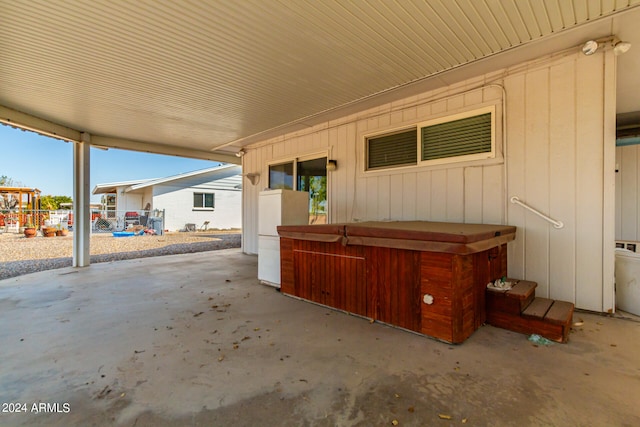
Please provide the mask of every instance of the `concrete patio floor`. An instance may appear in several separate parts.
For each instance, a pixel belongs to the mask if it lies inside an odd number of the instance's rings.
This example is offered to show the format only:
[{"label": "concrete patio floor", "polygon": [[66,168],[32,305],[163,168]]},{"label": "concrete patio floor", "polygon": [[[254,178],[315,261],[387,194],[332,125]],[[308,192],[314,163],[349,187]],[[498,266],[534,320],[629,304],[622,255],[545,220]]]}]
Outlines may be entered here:
[{"label": "concrete patio floor", "polygon": [[540,425],[575,426],[640,426],[640,323],[637,318],[624,319],[579,312],[574,315],[575,326],[568,344],[534,345],[526,336],[484,325],[462,345],[451,345],[285,296],[257,282],[257,258],[235,249],[95,264],[88,268],[52,270],[0,281],[0,426],[309,426],[507,426]]}]

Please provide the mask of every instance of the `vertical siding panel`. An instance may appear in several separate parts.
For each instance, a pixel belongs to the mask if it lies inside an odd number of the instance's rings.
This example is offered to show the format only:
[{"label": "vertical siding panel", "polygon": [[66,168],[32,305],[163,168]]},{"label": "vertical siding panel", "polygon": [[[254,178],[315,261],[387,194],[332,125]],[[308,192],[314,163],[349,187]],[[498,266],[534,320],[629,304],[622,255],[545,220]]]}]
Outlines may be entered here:
[{"label": "vertical siding panel", "polygon": [[442,116],[447,110],[447,102],[445,101],[436,101],[438,102],[434,102],[431,106],[431,110],[432,116]]},{"label": "vertical siding panel", "polygon": [[621,235],[623,240],[636,240],[637,235],[638,205],[639,201],[637,196],[638,172],[637,174],[638,162],[638,151],[635,146],[623,147],[623,153],[620,165],[621,175],[621,198],[620,202],[622,215],[621,230]]},{"label": "vertical siding panel", "polygon": [[338,169],[331,173],[331,191],[328,195],[332,212],[331,223],[340,222],[346,222],[348,217],[349,204],[352,199],[348,193],[352,191],[352,181],[349,173],[353,165],[348,159],[347,153],[348,145],[346,135],[346,126],[340,126],[335,131],[332,150],[332,157],[338,162]]},{"label": "vertical siding panel", "polygon": [[575,78],[575,63],[571,61],[551,68],[550,73],[551,80],[550,93],[550,204],[549,216],[564,223],[564,228],[560,229],[550,228],[550,298],[571,301],[575,301],[575,273],[576,269],[575,260],[575,184],[576,166],[575,161],[576,139],[575,119],[576,99],[575,87],[573,83]]},{"label": "vertical siding panel", "polygon": [[[548,151],[549,131],[548,127],[549,119],[549,85],[548,70],[544,69],[528,74],[526,78],[525,99],[526,106],[525,177],[526,195],[522,198],[527,204],[544,213],[549,213],[549,155]],[[527,218],[526,263],[527,279],[537,282],[536,294],[548,298],[549,224],[545,221],[530,213]]]},{"label": "vertical siding panel", "polygon": [[284,151],[285,143],[283,142],[278,142],[280,143],[276,143],[272,144],[272,148],[274,155],[276,158],[281,157],[284,155]]},{"label": "vertical siding panel", "polygon": [[576,210],[576,263],[577,267],[576,280],[576,305],[581,308],[599,311],[602,309],[602,246],[603,208],[602,197],[603,191],[602,136],[603,122],[602,118],[603,86],[602,54],[577,59],[578,64],[576,85],[577,89],[577,111],[576,120],[580,125],[577,135],[577,154],[576,161],[577,167]]},{"label": "vertical siding panel", "polygon": [[465,170],[465,187],[464,191],[465,195],[465,215],[464,222],[469,223],[483,223],[483,179],[482,167],[467,167]]},{"label": "vertical siding panel", "polygon": [[390,124],[392,125],[396,125],[401,124],[403,119],[403,115],[402,111],[395,111],[390,114]]},{"label": "vertical siding panel", "polygon": [[378,183],[377,185],[378,189],[377,200],[378,202],[377,215],[374,219],[382,220],[386,220],[390,219],[390,176],[379,176],[377,179]]},{"label": "vertical siding panel", "polygon": [[[339,162],[343,167],[333,172],[327,172],[327,212],[328,216],[327,221],[331,223],[337,221],[338,214],[338,209],[344,210],[344,203],[340,203],[340,207],[334,205],[333,200],[346,200],[344,182],[346,182],[346,162]],[[328,159],[332,159],[337,160],[339,148],[338,147],[338,128],[331,128],[328,132],[327,149]],[[343,182],[342,186],[336,185],[336,182]]]},{"label": "vertical siding panel", "polygon": [[464,222],[464,168],[447,169],[447,192],[446,221],[451,222]]},{"label": "vertical siding panel", "polygon": [[[254,216],[252,207],[254,198],[254,192],[248,189],[245,185],[245,182],[243,178],[242,203],[243,214],[242,221],[242,249],[244,253],[254,253],[253,242],[257,237],[253,226]],[[243,173],[247,173],[248,167],[249,164],[253,163],[252,158],[256,157],[255,150],[252,150],[247,153],[242,160],[243,164]]]},{"label": "vertical siding panel", "polygon": [[314,134],[313,143],[312,147],[314,151],[319,150],[323,150],[327,148],[328,146],[328,130],[325,129]]},{"label": "vertical siding panel", "polygon": [[432,172],[431,187],[431,212],[430,216],[433,221],[446,221],[447,217],[447,170],[437,170]]},{"label": "vertical siding panel", "polygon": [[368,220],[375,220],[379,219],[378,214],[378,177],[367,177],[366,180],[366,201],[365,199],[366,207],[366,214],[365,218]]},{"label": "vertical siding panel", "polygon": [[459,95],[461,96],[456,96],[449,99],[448,98],[447,105],[447,111],[455,113],[458,110],[465,106],[464,99],[464,95]]},{"label": "vertical siding panel", "polygon": [[417,177],[417,173],[405,173],[403,176],[402,188],[403,196],[403,209],[402,216],[404,220],[416,220],[417,194],[417,184],[416,186]]},{"label": "vertical siding panel", "polygon": [[423,104],[417,107],[417,119],[420,120],[424,120],[428,119],[431,115],[432,114],[431,109],[431,104],[426,103],[428,104]]},{"label": "vertical siding panel", "polygon": [[[356,198],[357,175],[362,167],[358,153],[358,147],[362,145],[361,141],[357,139],[356,125],[353,122],[345,126],[341,127],[345,129],[344,143],[346,151],[346,155],[345,160],[347,179],[346,181],[347,199],[339,202],[344,204],[346,206],[345,217],[345,221],[351,221],[353,220]],[[338,182],[337,185],[341,185],[343,183]]]},{"label": "vertical siding panel", "polygon": [[422,171],[417,173],[416,178],[416,219],[421,220],[431,220],[431,194],[430,190],[431,186],[431,171]]},{"label": "vertical siding panel", "polygon": [[615,201],[615,150],[616,128],[616,58],[612,51],[605,51],[604,56],[604,63],[602,111],[603,118],[602,129],[602,161],[603,167],[602,176],[603,182],[602,205],[603,209],[602,222],[602,239],[603,243],[602,248],[603,253],[602,264],[602,294],[601,311],[608,312],[615,310],[615,255],[614,251],[615,245],[615,209],[614,205]]},{"label": "vertical siding panel", "polygon": [[482,199],[482,217],[483,223],[492,224],[502,224],[504,220],[504,211],[503,170],[503,165],[495,165],[482,168],[482,177],[481,181],[482,187],[481,193]]},{"label": "vertical siding panel", "polygon": [[258,194],[260,189],[268,186],[268,169],[266,170],[264,153],[268,149],[263,147],[253,150],[249,150],[243,158],[243,173],[254,172],[259,172],[261,175],[261,179],[258,185],[254,186],[249,184],[247,179],[243,179],[243,208],[245,217],[243,220],[243,242],[244,244],[243,251],[247,253],[258,253]]},{"label": "vertical siding panel", "polygon": [[[506,105],[507,145],[506,162],[508,171],[507,182],[507,197],[517,196],[521,198],[525,197],[525,165],[524,161],[525,157],[524,145],[525,133],[524,119],[525,115],[524,99],[525,95],[524,86],[524,75],[519,75],[505,80],[505,87],[508,99]],[[527,236],[525,213],[523,209],[509,202],[507,224],[517,226],[516,240],[508,245],[508,271],[510,276],[522,279],[526,279],[525,258],[525,244]]]},{"label": "vertical siding panel", "polygon": [[319,136],[316,132],[312,134],[304,135],[296,138],[296,143],[290,147],[294,150],[287,155],[293,157],[309,153],[309,151],[313,151],[314,144],[314,140],[319,140]]},{"label": "vertical siding panel", "polygon": [[417,115],[417,108],[415,107],[410,107],[412,108],[407,108],[402,111],[402,119],[404,123],[416,121]]},{"label": "vertical siding panel", "polygon": [[393,220],[403,220],[404,197],[403,182],[403,175],[398,174],[390,176],[389,213],[389,218]]},{"label": "vertical siding panel", "polygon": [[481,90],[475,90],[473,91],[468,93],[464,95],[464,106],[469,107],[473,107],[471,106],[477,105],[483,102],[483,91]]},{"label": "vertical siding panel", "polygon": [[368,210],[368,178],[361,176],[365,166],[360,162],[364,162],[364,149],[362,141],[360,137],[363,133],[367,132],[366,121],[359,121],[349,126],[348,137],[351,141],[353,149],[356,154],[354,161],[356,165],[355,178],[355,205],[352,210],[351,216],[354,221],[363,220],[367,218]]}]

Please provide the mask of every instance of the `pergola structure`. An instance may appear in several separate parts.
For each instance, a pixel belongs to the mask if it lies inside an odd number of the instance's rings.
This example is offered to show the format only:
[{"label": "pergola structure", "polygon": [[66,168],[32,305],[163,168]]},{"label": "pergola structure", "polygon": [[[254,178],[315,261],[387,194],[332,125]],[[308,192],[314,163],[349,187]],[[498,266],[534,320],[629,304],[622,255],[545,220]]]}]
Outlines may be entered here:
[{"label": "pergola structure", "polygon": [[18,227],[27,223],[32,223],[37,226],[41,224],[41,219],[38,213],[40,206],[40,190],[36,188],[22,187],[0,187],[0,215],[3,222],[11,221],[17,223]]}]

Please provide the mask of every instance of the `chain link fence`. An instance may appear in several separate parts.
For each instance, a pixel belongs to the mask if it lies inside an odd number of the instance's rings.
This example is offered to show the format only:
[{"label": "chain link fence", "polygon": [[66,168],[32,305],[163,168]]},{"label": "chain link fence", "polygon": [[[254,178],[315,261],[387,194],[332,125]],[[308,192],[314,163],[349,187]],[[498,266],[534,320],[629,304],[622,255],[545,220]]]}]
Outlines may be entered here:
[{"label": "chain link fence", "polygon": [[[124,211],[108,210],[90,210],[91,233],[107,233],[134,230],[132,231],[159,235],[163,234],[165,214],[164,210],[128,210]],[[0,232],[10,232],[21,233],[27,227],[32,227],[41,230],[47,228],[53,228],[73,231],[74,225],[74,219],[73,212],[69,210],[57,210],[53,211],[37,210],[20,211],[16,210],[0,210]]]}]

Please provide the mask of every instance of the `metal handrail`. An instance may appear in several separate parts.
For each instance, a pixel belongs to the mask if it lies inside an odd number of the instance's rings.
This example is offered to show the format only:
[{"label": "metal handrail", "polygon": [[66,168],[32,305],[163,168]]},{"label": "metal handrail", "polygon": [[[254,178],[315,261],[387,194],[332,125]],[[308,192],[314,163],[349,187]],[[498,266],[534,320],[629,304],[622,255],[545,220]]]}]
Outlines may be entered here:
[{"label": "metal handrail", "polygon": [[519,205],[526,209],[542,218],[552,224],[554,228],[559,229],[563,228],[564,226],[563,222],[555,220],[528,205],[523,202],[516,196],[512,196],[510,199],[511,203]]}]

